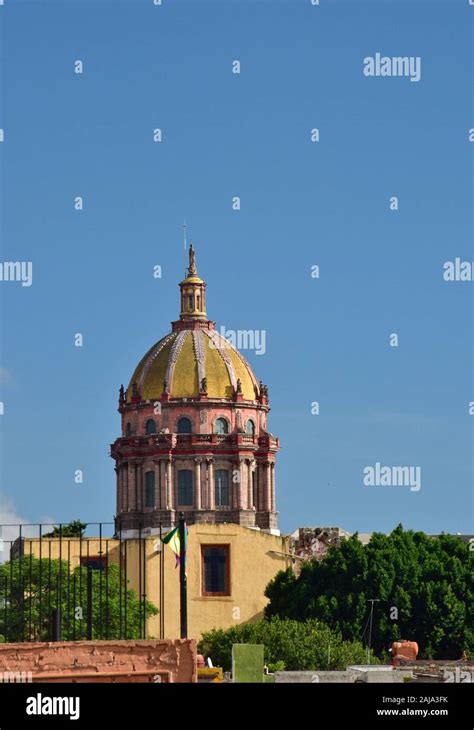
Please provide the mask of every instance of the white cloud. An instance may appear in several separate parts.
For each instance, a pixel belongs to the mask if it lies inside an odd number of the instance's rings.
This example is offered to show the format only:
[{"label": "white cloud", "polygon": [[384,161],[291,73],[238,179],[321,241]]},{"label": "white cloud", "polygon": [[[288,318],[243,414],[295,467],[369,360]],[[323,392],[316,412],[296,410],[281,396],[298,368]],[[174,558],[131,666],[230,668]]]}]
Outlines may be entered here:
[{"label": "white cloud", "polygon": [[[19,525],[29,521],[18,513],[11,498],[0,492],[0,562],[8,560],[11,543],[19,537]],[[22,530],[22,536],[34,536],[38,534],[38,529],[34,527],[24,527]]]},{"label": "white cloud", "polygon": [[0,367],[0,384],[4,385],[8,385],[13,384],[14,380],[12,373],[6,368],[4,367]]}]

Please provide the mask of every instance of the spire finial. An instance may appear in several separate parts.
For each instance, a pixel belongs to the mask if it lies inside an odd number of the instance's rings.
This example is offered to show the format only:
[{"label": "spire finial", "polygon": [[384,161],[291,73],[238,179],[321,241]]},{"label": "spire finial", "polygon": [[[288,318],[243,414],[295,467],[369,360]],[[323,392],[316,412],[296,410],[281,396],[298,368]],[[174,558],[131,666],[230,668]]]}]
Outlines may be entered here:
[{"label": "spire finial", "polygon": [[189,254],[189,261],[188,276],[196,275],[197,274],[196,263],[195,254],[195,250],[192,243],[190,243]]}]

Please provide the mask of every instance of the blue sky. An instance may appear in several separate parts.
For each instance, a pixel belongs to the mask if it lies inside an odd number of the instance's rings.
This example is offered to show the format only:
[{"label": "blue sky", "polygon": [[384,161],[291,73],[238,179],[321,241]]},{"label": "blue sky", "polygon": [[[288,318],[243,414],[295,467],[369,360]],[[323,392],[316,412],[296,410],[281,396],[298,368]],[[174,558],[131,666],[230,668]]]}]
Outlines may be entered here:
[{"label": "blue sky", "polygon": [[[389,530],[398,523],[428,531],[473,532],[473,419],[467,405],[473,400],[472,282],[444,282],[443,263],[456,257],[472,261],[472,151],[467,132],[472,125],[472,12],[467,0],[350,2],[297,0],[256,2],[153,1],[7,2],[0,10],[2,40],[1,121],[1,260],[33,261],[33,286],[0,281],[1,319],[0,400],[5,403],[1,432],[0,486],[7,512],[28,520],[112,520],[115,503],[114,471],[108,445],[119,435],[118,388],[150,345],[166,333],[178,313],[178,283],[183,273],[182,221],[197,248],[199,272],[208,282],[208,315],[226,328],[266,330],[266,355],[244,352],[258,376],[269,385],[272,409],[268,426],[282,441],[277,470],[277,500],[283,532],[305,525],[337,525],[353,531]],[[378,52],[390,56],[421,56],[422,79],[364,77],[363,59]],[[363,468],[376,464],[421,466],[422,488],[363,486]],[[84,211],[73,210],[76,195],[84,197]],[[311,143],[310,129],[320,128],[320,143]],[[82,486],[73,482],[76,468],[85,472]],[[83,348],[73,347],[76,332],[84,334]],[[388,345],[391,332],[399,334],[399,348]],[[163,142],[153,143],[154,128],[162,128]],[[389,198],[399,197],[399,211],[389,210]],[[241,197],[241,211],[232,210],[232,196]],[[320,265],[320,279],[310,278],[312,265]],[[241,61],[241,74],[231,73],[234,59]],[[162,266],[162,279],[153,279],[154,265]],[[78,58],[84,65],[83,75],[73,73]],[[320,403],[320,415],[310,413],[313,401]]]}]

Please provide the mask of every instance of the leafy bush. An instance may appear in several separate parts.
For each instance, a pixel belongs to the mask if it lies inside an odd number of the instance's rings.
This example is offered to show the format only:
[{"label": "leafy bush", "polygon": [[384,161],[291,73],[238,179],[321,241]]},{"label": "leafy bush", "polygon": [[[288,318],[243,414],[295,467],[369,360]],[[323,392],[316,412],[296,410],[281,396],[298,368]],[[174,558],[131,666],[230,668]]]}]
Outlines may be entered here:
[{"label": "leafy bush", "polygon": [[287,670],[332,670],[345,669],[347,664],[366,663],[366,651],[360,642],[344,642],[340,633],[315,620],[300,621],[292,620],[283,620],[276,617],[269,620],[263,620],[253,623],[243,624],[226,630],[216,629],[204,634],[199,644],[199,651],[207,657],[211,658],[215,666],[222,666],[226,672],[231,670],[232,644],[243,643],[264,644],[264,660],[267,666],[283,666]]},{"label": "leafy bush", "polygon": [[284,661],[279,661],[275,662],[270,662],[267,666],[269,672],[272,673],[285,670],[285,665]]},{"label": "leafy bush", "polygon": [[369,543],[364,547],[355,534],[337,547],[331,547],[323,560],[304,563],[298,576],[290,569],[277,575],[267,587],[266,594],[270,601],[264,612],[267,618],[276,616],[301,621],[315,619],[340,632],[345,640],[353,641],[367,635],[367,621],[370,608],[369,599],[376,598],[373,618],[372,645],[377,654],[387,649],[392,641],[402,638],[417,641],[420,648],[420,658],[457,659],[465,652],[472,656],[474,652],[474,552],[456,536],[444,535],[434,539],[421,532],[405,531],[400,524],[390,535],[374,533]]},{"label": "leafy bush", "polygon": [[[40,559],[29,555],[0,565],[0,632],[9,642],[26,641],[48,641],[51,637],[51,626],[52,610],[60,608],[62,623],[61,639],[84,639],[86,634],[87,606],[87,567],[79,566],[69,573],[68,561],[45,558]],[[148,617],[156,615],[159,611],[150,601],[140,602],[137,592],[125,586],[124,575],[120,580],[120,568],[111,564],[106,571],[92,570],[92,639],[140,638],[144,613]],[[126,638],[124,632],[125,609],[127,617]]]}]

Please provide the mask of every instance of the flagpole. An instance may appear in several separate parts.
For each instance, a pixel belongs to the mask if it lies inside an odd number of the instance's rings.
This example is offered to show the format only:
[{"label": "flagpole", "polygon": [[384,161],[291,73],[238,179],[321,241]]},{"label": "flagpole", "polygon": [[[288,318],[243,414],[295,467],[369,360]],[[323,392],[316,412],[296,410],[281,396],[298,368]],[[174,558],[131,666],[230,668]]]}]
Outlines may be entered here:
[{"label": "flagpole", "polygon": [[187,587],[186,564],[186,526],[184,513],[180,511],[179,528],[180,554],[180,616],[181,638],[186,640],[187,636]]}]

